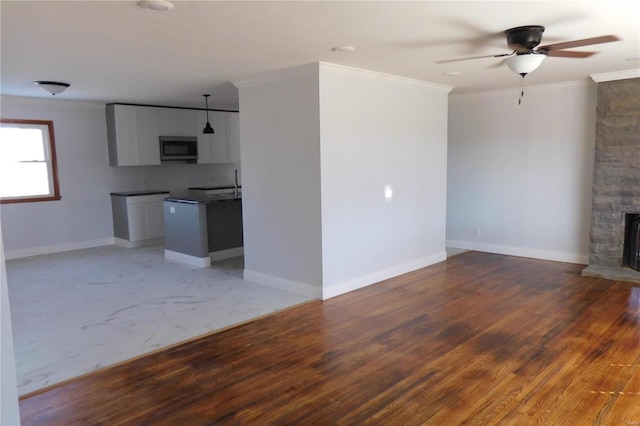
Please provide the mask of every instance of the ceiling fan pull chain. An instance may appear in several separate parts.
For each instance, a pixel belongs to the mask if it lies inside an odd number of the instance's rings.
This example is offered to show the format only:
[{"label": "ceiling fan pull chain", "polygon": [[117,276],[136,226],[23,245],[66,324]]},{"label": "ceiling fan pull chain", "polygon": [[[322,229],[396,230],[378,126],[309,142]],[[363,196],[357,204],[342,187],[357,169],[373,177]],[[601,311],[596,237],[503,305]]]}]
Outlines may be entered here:
[{"label": "ceiling fan pull chain", "polygon": [[526,74],[522,73],[524,74],[521,74],[520,87],[520,94],[518,102],[519,105],[521,105],[521,102],[524,95],[524,78]]}]

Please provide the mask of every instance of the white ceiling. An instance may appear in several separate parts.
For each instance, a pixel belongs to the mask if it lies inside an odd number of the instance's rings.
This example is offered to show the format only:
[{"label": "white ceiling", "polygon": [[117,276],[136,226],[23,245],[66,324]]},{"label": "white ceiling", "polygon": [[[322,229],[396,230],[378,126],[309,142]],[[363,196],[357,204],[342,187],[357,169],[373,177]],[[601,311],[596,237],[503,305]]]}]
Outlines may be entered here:
[{"label": "white ceiling", "polygon": [[[570,1],[430,1],[423,2],[321,1],[310,2],[174,1],[173,11],[156,12],[140,8],[135,1],[4,1],[0,2],[1,28],[1,94],[31,97],[51,97],[33,84],[33,80],[51,80],[71,83],[71,87],[57,98],[196,107],[203,107],[202,93],[213,93],[209,107],[236,109],[237,103],[236,90],[231,83],[283,68],[319,61],[329,62],[453,86],[458,93],[519,87],[519,77],[494,58],[435,65],[435,60],[508,53],[503,31],[511,27],[536,24],[546,26],[542,44],[613,34],[620,36],[623,41],[576,49],[602,52],[586,59],[547,58],[538,69],[526,77],[527,85],[533,85],[583,80],[593,73],[605,73],[640,68],[640,2],[632,0]],[[353,53],[334,53],[331,47],[351,44],[357,48]],[[442,74],[450,71],[461,72],[456,78]]]}]

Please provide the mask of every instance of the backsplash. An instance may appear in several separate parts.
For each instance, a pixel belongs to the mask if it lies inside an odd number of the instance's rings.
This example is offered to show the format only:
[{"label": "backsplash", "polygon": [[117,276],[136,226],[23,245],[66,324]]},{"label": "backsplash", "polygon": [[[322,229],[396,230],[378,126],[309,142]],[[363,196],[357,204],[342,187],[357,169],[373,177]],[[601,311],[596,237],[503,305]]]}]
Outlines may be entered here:
[{"label": "backsplash", "polygon": [[112,186],[112,191],[122,191],[152,189],[168,190],[173,193],[185,191],[188,187],[219,184],[233,184],[235,171],[238,168],[238,178],[241,183],[241,173],[239,164],[228,163],[222,164],[188,164],[175,162],[175,164],[169,163],[164,163],[160,166],[113,167],[115,180]]}]

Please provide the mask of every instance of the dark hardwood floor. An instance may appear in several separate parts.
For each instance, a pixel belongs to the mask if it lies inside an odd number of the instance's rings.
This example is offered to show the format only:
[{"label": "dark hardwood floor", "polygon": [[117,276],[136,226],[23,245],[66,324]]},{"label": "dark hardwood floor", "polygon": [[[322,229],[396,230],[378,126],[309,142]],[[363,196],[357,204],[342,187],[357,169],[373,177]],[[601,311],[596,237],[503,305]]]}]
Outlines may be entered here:
[{"label": "dark hardwood floor", "polygon": [[283,424],[326,425],[338,424],[533,425],[640,425],[640,286],[580,276],[581,265],[471,252],[457,256],[436,265],[322,302],[312,302],[113,367],[20,400],[23,425],[126,425]]}]

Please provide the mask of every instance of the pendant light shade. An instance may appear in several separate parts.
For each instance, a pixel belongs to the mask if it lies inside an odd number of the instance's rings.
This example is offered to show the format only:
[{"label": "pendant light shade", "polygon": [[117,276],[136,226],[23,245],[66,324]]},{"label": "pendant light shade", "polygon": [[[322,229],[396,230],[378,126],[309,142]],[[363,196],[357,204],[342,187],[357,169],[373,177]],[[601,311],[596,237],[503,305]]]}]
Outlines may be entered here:
[{"label": "pendant light shade", "polygon": [[205,100],[206,115],[207,119],[206,125],[203,130],[203,134],[214,134],[215,132],[211,125],[209,121],[208,114],[208,98],[211,94],[204,94]]}]

